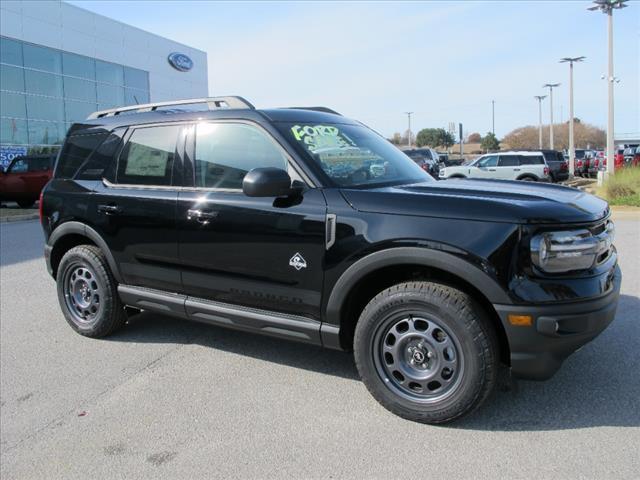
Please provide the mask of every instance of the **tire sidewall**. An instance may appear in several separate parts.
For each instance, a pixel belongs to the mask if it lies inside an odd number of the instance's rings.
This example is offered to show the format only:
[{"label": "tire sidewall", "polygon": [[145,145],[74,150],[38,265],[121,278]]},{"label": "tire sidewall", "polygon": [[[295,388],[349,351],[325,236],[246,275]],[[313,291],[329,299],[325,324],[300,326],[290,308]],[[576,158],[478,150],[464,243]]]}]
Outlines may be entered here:
[{"label": "tire sidewall", "polygon": [[[437,423],[449,420],[466,412],[482,394],[485,368],[483,355],[484,351],[479,336],[479,324],[467,325],[455,315],[457,310],[446,305],[436,296],[425,298],[423,294],[415,292],[399,292],[383,298],[375,304],[371,310],[366,309],[364,314],[369,313],[368,318],[361,318],[358,323],[354,345],[356,361],[362,377],[373,395],[383,406],[403,417]],[[463,367],[458,384],[445,397],[431,403],[410,400],[396,393],[385,381],[375,367],[374,356],[380,355],[374,342],[377,332],[387,328],[401,316],[410,314],[416,317],[434,317],[455,335],[458,341],[457,347],[462,358]]]},{"label": "tire sidewall", "polygon": [[[75,247],[64,255],[58,267],[56,278],[58,299],[65,318],[71,327],[79,333],[89,336],[95,335],[109,319],[113,310],[112,299],[113,299],[112,284],[104,274],[105,270],[103,266],[90,255],[86,254],[82,247]],[[65,297],[64,284],[68,271],[79,266],[84,266],[90,269],[104,292],[99,313],[92,322],[78,323],[69,311]]]}]

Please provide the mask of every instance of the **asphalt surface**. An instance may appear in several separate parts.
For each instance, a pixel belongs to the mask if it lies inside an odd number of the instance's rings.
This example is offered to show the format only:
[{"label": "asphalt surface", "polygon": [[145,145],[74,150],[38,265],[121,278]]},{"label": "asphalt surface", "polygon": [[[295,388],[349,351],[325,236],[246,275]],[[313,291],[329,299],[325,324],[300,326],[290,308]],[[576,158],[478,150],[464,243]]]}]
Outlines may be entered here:
[{"label": "asphalt surface", "polygon": [[548,382],[518,382],[514,389],[505,381],[480,411],[454,425],[442,427],[426,426],[396,418],[376,403],[359,380],[351,355],[149,314],[139,315],[122,331],[106,340],[91,340],[73,333],[60,312],[52,279],[47,275],[42,255],[42,234],[36,221],[0,224],[0,475],[1,479],[237,478],[639,478],[640,463],[640,214],[618,214],[616,239],[624,277],[620,304],[615,321],[602,335],[568,359],[558,374]]}]

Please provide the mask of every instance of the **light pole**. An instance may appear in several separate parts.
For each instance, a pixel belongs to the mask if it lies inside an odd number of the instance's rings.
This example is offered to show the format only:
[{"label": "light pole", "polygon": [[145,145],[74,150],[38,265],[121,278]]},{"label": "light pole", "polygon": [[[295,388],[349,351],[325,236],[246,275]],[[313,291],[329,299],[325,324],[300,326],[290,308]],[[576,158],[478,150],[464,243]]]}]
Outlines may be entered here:
[{"label": "light pole", "polygon": [[608,86],[608,115],[607,138],[607,150],[606,154],[607,164],[607,174],[614,174],[614,166],[615,162],[614,155],[614,93],[613,89],[615,79],[613,71],[613,10],[624,8],[627,0],[593,0],[594,5],[588,9],[593,11],[600,10],[608,16],[608,74],[607,78]]},{"label": "light pole", "polygon": [[492,132],[495,137],[495,100],[492,100]]},{"label": "light pole", "polygon": [[408,145],[410,148],[412,144],[412,140],[411,123],[411,115],[415,112],[405,112],[405,113],[408,117]]},{"label": "light pole", "polygon": [[574,118],[573,75],[573,63],[581,62],[587,57],[581,56],[579,57],[565,57],[560,60],[560,63],[569,63],[570,70],[569,81],[569,117],[570,115],[569,124],[569,173],[570,177],[574,177],[574,161],[575,155],[574,132]]},{"label": "light pole", "polygon": [[558,87],[561,83],[549,84],[550,83],[543,85],[543,88],[549,88],[550,108],[550,140],[549,138],[550,145],[550,149],[553,150],[554,148],[553,125],[553,88]]},{"label": "light pole", "polygon": [[533,96],[538,100],[539,106],[539,148],[541,149],[543,148],[542,139],[542,102],[546,96],[546,95],[542,96]]}]

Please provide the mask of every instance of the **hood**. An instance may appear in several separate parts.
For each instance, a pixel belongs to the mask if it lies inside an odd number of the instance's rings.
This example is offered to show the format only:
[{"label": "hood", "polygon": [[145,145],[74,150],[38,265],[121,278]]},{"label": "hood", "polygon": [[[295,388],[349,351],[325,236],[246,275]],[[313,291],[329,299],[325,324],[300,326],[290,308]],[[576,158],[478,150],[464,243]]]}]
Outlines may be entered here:
[{"label": "hood", "polygon": [[550,184],[518,181],[454,179],[407,185],[362,190],[350,189],[342,189],[343,196],[355,209],[365,212],[450,218],[515,223],[583,223],[596,221],[606,216],[609,210],[606,202],[595,196],[573,188]]}]

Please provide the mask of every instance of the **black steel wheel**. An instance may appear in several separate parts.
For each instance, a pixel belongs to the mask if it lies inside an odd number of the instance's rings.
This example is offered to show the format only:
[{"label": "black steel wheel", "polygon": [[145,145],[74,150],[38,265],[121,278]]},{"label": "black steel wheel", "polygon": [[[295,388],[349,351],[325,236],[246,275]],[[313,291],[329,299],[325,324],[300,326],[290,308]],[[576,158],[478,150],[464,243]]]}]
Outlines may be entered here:
[{"label": "black steel wheel", "polygon": [[56,278],[59,302],[66,319],[73,329],[83,335],[96,338],[106,336],[122,326],[126,321],[127,316],[117,294],[117,286],[104,255],[98,247],[91,245],[80,245],[71,249],[63,256],[58,267]]},{"label": "black steel wheel", "polygon": [[404,418],[425,423],[438,424],[452,421],[473,411],[489,396],[496,382],[499,354],[496,333],[484,311],[470,296],[455,288],[432,282],[412,282],[395,285],[381,292],[370,301],[363,311],[356,326],[354,342],[354,354],[357,367],[363,381],[370,392],[385,408]]}]

